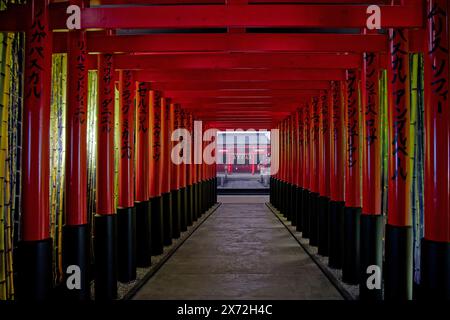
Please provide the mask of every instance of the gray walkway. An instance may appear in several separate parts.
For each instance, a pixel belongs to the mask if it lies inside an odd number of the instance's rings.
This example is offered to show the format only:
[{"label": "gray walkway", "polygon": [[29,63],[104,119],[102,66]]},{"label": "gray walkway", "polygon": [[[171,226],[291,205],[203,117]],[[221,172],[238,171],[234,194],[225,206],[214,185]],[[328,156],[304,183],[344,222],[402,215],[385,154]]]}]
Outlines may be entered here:
[{"label": "gray walkway", "polygon": [[141,289],[136,295],[135,299],[275,299],[343,299],[338,292],[274,215],[265,206],[266,197],[224,197],[219,200],[224,203],[178,250],[167,262]]}]

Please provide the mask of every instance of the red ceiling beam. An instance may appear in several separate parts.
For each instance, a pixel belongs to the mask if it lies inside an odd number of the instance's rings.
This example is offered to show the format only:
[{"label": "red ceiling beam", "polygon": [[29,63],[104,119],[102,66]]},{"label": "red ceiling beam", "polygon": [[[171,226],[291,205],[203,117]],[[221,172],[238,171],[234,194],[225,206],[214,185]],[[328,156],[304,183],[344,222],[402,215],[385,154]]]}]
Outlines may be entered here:
[{"label": "red ceiling beam", "polygon": [[[211,102],[207,103],[203,102],[193,101],[182,103],[181,104],[183,108],[206,112],[210,112],[214,113],[218,111],[235,111],[237,112],[244,109],[249,110],[270,110],[271,112],[292,111],[299,107],[302,103],[310,99],[310,97],[305,97],[300,99],[296,99],[295,102],[289,102],[283,103],[275,102],[271,102],[267,104],[262,103],[258,104],[239,104],[231,105],[219,104],[216,102]],[[177,103],[176,99],[174,102]]]},{"label": "red ceiling beam", "polygon": [[194,102],[190,102],[188,103],[184,103],[180,105],[186,109],[194,110],[197,112],[208,110],[213,114],[218,111],[229,110],[237,112],[241,111],[244,108],[251,110],[255,112],[262,111],[271,112],[277,111],[281,112],[285,112],[289,111],[290,112],[296,109],[301,103],[292,104],[288,105],[288,104],[279,105],[274,103],[269,105],[239,105],[231,106],[219,105],[211,103],[209,104]]},{"label": "red ceiling beam", "polygon": [[[301,28],[315,27],[330,28],[365,28],[368,16],[366,12],[368,5],[323,5],[189,5],[167,6],[135,6],[86,8],[82,10],[82,28],[124,29],[186,28],[251,27],[278,27]],[[382,28],[415,28],[422,27],[424,22],[423,11],[421,7],[404,5],[405,6],[381,6]],[[66,16],[65,11],[55,9],[52,13],[53,29],[66,29]]]},{"label": "red ceiling beam", "polygon": [[[132,0],[127,2],[127,4],[140,5],[175,5],[182,4],[186,5],[201,4],[226,4],[226,0]],[[314,0],[315,3],[338,4],[360,4],[365,2],[369,5],[370,4],[389,4],[390,0],[374,0],[370,1],[352,0]],[[123,5],[123,0],[91,0],[91,5]],[[256,4],[273,3],[277,0],[248,0],[248,4]],[[283,3],[295,3],[299,4],[304,3],[311,3],[313,0],[282,0]]]},{"label": "red ceiling beam", "polygon": [[289,98],[285,97],[283,98],[264,98],[234,99],[212,98],[178,98],[173,100],[176,102],[185,105],[190,103],[194,105],[196,104],[208,106],[209,105],[224,106],[222,107],[227,108],[231,106],[235,106],[241,108],[251,108],[254,106],[270,106],[276,104],[291,104],[296,103],[301,99],[294,97]]},{"label": "red ceiling beam", "polygon": [[185,70],[175,71],[135,71],[135,79],[138,81],[196,81],[200,80],[207,81],[236,81],[257,80],[261,81],[284,80],[299,80],[308,81],[331,80],[345,80],[345,71],[338,69],[317,70],[313,69],[295,70],[280,69],[260,70],[225,70],[221,71],[211,70],[205,70],[203,69],[190,72]]},{"label": "red ceiling beam", "polygon": [[[222,69],[245,68],[265,68],[313,69],[327,69],[332,68],[349,69],[358,68],[361,64],[361,55],[353,54],[317,53],[312,54],[292,53],[209,53],[199,54],[170,55],[172,54],[156,55],[115,55],[115,69],[126,69],[130,70],[143,69]],[[96,61],[95,56],[91,54],[90,58]]]},{"label": "red ceiling beam", "polygon": [[307,101],[306,97],[305,99],[301,100],[300,99],[296,102],[282,103],[275,103],[256,105],[222,105],[215,103],[207,103],[207,104],[196,102],[190,102],[182,103],[181,106],[186,109],[190,109],[200,113],[216,115],[220,112],[228,112],[228,115],[232,116],[236,118],[240,118],[240,113],[243,109],[255,112],[270,112],[271,114],[279,112],[291,112],[298,108],[303,102]]},{"label": "red ceiling beam", "polygon": [[269,81],[221,81],[213,82],[205,80],[187,81],[158,81],[152,82],[152,88],[163,91],[178,90],[219,90],[225,93],[234,92],[238,92],[253,91],[257,90],[263,92],[273,90],[326,90],[330,88],[330,82],[326,81],[311,81],[309,80],[305,81],[291,80]]},{"label": "red ceiling beam", "polygon": [[[114,35],[106,36],[88,33],[88,52],[97,52],[134,53],[142,52],[149,53],[171,53],[228,52],[338,52],[344,53],[351,52],[355,53],[364,52],[384,52],[387,48],[387,39],[386,35],[372,34],[367,35],[357,34],[280,34],[276,33],[262,34],[237,33],[225,34],[156,34],[121,36]],[[67,33],[54,33],[53,53],[62,53],[67,52]]]},{"label": "red ceiling beam", "polygon": [[[303,4],[281,5],[274,4],[260,5],[183,5],[169,6],[165,5],[147,6],[125,6],[83,8],[81,14],[82,29],[147,29],[170,28],[215,28],[226,27],[230,28],[261,27],[311,28],[365,28],[368,16],[366,12],[368,5],[346,4],[331,5],[327,4]],[[381,5],[382,28],[418,28],[424,26],[423,6],[405,5],[393,6],[387,5]],[[0,31],[18,31],[25,28],[23,19],[25,7],[18,8],[0,13]],[[66,4],[57,3],[51,7],[51,29],[66,29]]]},{"label": "red ceiling beam", "polygon": [[174,99],[181,98],[209,98],[213,97],[218,98],[220,97],[232,99],[237,99],[242,98],[242,99],[258,97],[263,98],[292,97],[308,95],[319,95],[320,90],[276,90],[260,91],[256,90],[242,91],[233,91],[225,92],[221,90],[174,90],[170,91],[163,91],[163,95]]},{"label": "red ceiling beam", "polygon": [[217,121],[234,120],[239,120],[237,119],[245,120],[249,122],[260,121],[270,121],[276,117],[281,119],[290,116],[288,115],[292,113],[288,111],[286,112],[282,112],[278,114],[273,114],[268,112],[262,111],[263,112],[257,111],[253,111],[253,115],[246,113],[235,112],[234,114],[226,115],[221,115],[207,114],[201,113],[194,111],[195,116],[199,119],[204,120],[213,120]]}]

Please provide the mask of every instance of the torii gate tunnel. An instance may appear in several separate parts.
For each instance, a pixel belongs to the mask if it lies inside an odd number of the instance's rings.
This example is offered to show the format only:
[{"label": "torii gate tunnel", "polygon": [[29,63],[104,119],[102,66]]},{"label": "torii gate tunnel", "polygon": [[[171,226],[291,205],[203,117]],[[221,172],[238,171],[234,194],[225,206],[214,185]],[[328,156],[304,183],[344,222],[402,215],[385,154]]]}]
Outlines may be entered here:
[{"label": "torii gate tunnel", "polygon": [[[318,1],[224,0],[73,0],[67,1],[29,0],[24,4],[5,0],[0,8],[1,54],[1,179],[0,192],[6,200],[0,214],[0,299],[48,299],[59,289],[67,300],[91,300],[90,282],[94,279],[96,300],[116,299],[118,283],[136,279],[136,267],[149,267],[153,256],[158,255],[217,202],[216,164],[202,161],[202,153],[180,153],[187,161],[177,164],[170,160],[178,143],[208,145],[200,136],[209,129],[278,130],[272,137],[272,163],[276,157],[280,168],[272,173],[270,184],[270,203],[287,217],[333,269],[342,269],[343,282],[360,286],[360,298],[370,300],[406,300],[416,298],[450,299],[450,186],[449,3],[445,0],[323,0]],[[65,289],[69,266],[78,266],[82,275],[80,291]],[[180,129],[194,133],[195,121],[202,121],[200,135],[189,135],[189,139],[173,140],[173,133]],[[382,273],[384,289],[367,287],[368,277],[377,270]],[[373,27],[377,17],[382,25]]]}]

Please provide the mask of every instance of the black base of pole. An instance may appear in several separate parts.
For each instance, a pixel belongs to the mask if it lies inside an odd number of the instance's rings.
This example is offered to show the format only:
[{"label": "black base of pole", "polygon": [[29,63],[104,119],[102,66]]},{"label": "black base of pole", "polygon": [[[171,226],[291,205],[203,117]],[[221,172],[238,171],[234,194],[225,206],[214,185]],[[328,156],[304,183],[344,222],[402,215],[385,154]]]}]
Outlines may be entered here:
[{"label": "black base of pole", "polygon": [[274,205],[273,196],[274,190],[273,183],[273,179],[271,176],[269,179],[269,202],[273,207]]},{"label": "black base of pole", "polygon": [[136,218],[136,263],[138,267],[147,267],[151,265],[152,245],[152,212],[150,206],[150,201],[145,201],[141,202],[135,202]]},{"label": "black base of pole", "polygon": [[213,207],[214,203],[214,196],[213,198],[215,183],[213,178],[212,177],[209,181],[208,188],[209,192],[208,193],[208,210]]},{"label": "black base of pole", "polygon": [[286,207],[285,212],[286,210],[286,217],[289,222],[293,221],[292,220],[292,191],[291,193],[292,186],[291,184],[286,182],[285,184],[286,196],[286,204],[285,202]]},{"label": "black base of pole", "polygon": [[303,193],[303,206],[302,227],[302,237],[306,239],[309,239],[310,235],[310,221],[311,193],[310,191],[305,189]]},{"label": "black base of pole", "polygon": [[304,201],[303,200],[304,196],[304,192],[303,188],[297,187],[295,193],[296,191],[296,213],[295,211],[296,219],[296,231],[298,232],[302,232],[303,216],[303,205]]},{"label": "black base of pole", "polygon": [[291,187],[290,191],[291,197],[290,195],[291,203],[290,207],[291,209],[290,215],[291,219],[291,222],[292,226],[296,226],[297,224],[297,203],[298,205],[297,196],[297,186],[293,184],[291,184],[290,187]]},{"label": "black base of pole", "polygon": [[[65,249],[62,252],[62,262],[64,277],[62,287],[64,290],[64,296],[65,300],[80,301],[90,300],[91,293],[90,286],[90,229],[88,224],[83,225],[69,226],[67,225],[63,227],[62,247]],[[72,287],[67,287],[67,281],[73,273],[67,273],[69,266],[75,266],[79,267],[80,272],[80,288]]]},{"label": "black base of pole", "polygon": [[[370,215],[362,214],[360,220],[360,289],[360,300],[382,300],[382,290],[377,288],[369,288],[368,282],[369,280],[373,286],[375,280],[370,281],[369,277],[373,276],[373,271],[368,273],[368,268],[371,266],[377,266],[381,273],[383,259],[382,254],[382,248],[383,244],[382,240],[383,230],[383,215]],[[381,274],[379,279],[382,279]]]},{"label": "black base of pole", "polygon": [[192,185],[193,195],[193,212],[192,221],[195,222],[196,222],[199,216],[199,188],[198,183],[196,183]]},{"label": "black base of pole", "polygon": [[194,193],[195,197],[194,204],[194,222],[198,220],[199,217],[200,219],[201,214],[200,195],[200,184],[198,181],[194,186]]},{"label": "black base of pole", "polygon": [[53,284],[52,265],[53,243],[51,238],[39,241],[20,241],[15,253],[15,265],[17,273],[15,286],[16,290],[16,298],[20,301],[40,301],[47,300],[51,298]]},{"label": "black base of pole", "polygon": [[282,214],[284,213],[283,202],[284,197],[283,193],[284,191],[283,186],[283,182],[280,180],[277,181],[278,187],[277,204],[277,208]]},{"label": "black base of pole", "polygon": [[283,209],[284,215],[289,222],[290,220],[290,198],[289,185],[287,182],[283,182],[284,194],[284,200],[283,205],[284,203],[284,211]]},{"label": "black base of pole", "polygon": [[194,192],[193,187],[192,185],[188,185],[186,191],[187,189],[187,208],[186,206],[187,214],[187,226],[192,226],[193,224],[193,220],[194,212],[193,214],[194,208],[194,202],[193,204],[194,196]]},{"label": "black base of pole", "polygon": [[214,188],[214,179],[210,179],[208,182],[208,195],[207,210],[209,210],[214,204],[213,196]]},{"label": "black base of pole", "polygon": [[400,227],[387,224],[386,227],[384,279],[384,296],[385,300],[412,300],[413,270],[413,244],[412,227],[408,226],[404,226]]},{"label": "black base of pole", "polygon": [[215,179],[213,178],[211,178],[209,182],[209,187],[208,206],[208,210],[214,206],[214,197]]},{"label": "black base of pole", "polygon": [[318,220],[319,218],[318,226],[318,254],[324,256],[328,256],[329,254],[329,212],[330,198],[322,196],[318,198]]},{"label": "black base of pole", "polygon": [[269,200],[271,204],[275,209],[276,207],[275,196],[276,192],[276,188],[275,179],[272,177],[270,177],[269,184]]},{"label": "black base of pole", "polygon": [[353,285],[359,284],[360,268],[360,219],[362,208],[345,207],[344,218],[344,257],[342,271],[342,278],[345,283]]},{"label": "black base of pole", "polygon": [[95,222],[94,255],[95,259],[95,300],[113,300],[117,298],[117,217],[115,213],[110,215],[95,215]]},{"label": "black base of pole", "polygon": [[162,197],[161,196],[150,199],[151,225],[151,255],[154,256],[161,255],[164,249],[163,240],[163,220],[162,201]]},{"label": "black base of pole", "polygon": [[183,232],[187,231],[187,193],[186,188],[182,188],[179,192],[180,192],[180,231]]},{"label": "black base of pole", "polygon": [[420,297],[427,300],[450,300],[450,243],[446,242],[438,242],[425,239],[422,239],[421,246],[421,274]]},{"label": "black base of pole", "polygon": [[309,218],[309,223],[310,227],[309,234],[309,241],[310,239],[309,245],[314,246],[318,246],[318,211],[317,213],[319,194],[317,193],[311,193],[310,196]]},{"label": "black base of pole", "polygon": [[330,268],[337,269],[341,269],[343,263],[344,241],[344,220],[345,202],[330,201],[329,220],[329,228],[330,232],[329,237],[329,260],[328,264]]},{"label": "black base of pole", "polygon": [[205,180],[203,183],[203,213],[205,213],[208,211],[209,207],[209,198],[210,186],[210,182],[209,180]]},{"label": "black base of pole", "polygon": [[287,218],[288,218],[288,205],[289,199],[287,191],[287,184],[283,181],[281,181],[281,194],[280,203],[281,211],[284,217]]},{"label": "black base of pole", "polygon": [[172,190],[171,192],[172,206],[172,237],[177,240],[180,236],[181,230],[181,214],[180,216],[181,208],[181,190]]},{"label": "black base of pole", "polygon": [[276,209],[280,211],[281,211],[280,208],[280,182],[278,179],[274,179],[273,184],[274,182],[274,204]]},{"label": "black base of pole", "polygon": [[198,208],[197,197],[197,188],[196,184],[192,184],[191,186],[192,198],[192,223],[194,223],[197,219],[197,212]]},{"label": "black base of pole", "polygon": [[279,187],[278,194],[278,209],[283,216],[285,216],[285,200],[286,196],[285,195],[284,182],[280,180],[278,182]]},{"label": "black base of pole", "polygon": [[198,184],[198,204],[199,202],[198,209],[198,216],[196,217],[200,218],[204,212],[204,181],[200,181]]},{"label": "black base of pole", "polygon": [[[118,278],[120,282],[126,283],[136,279],[136,269],[137,265],[136,254],[136,213],[136,209],[134,208],[120,208],[117,210],[118,230]],[[146,218],[149,224],[150,222],[150,211],[147,201],[147,209],[148,213]],[[150,232],[150,226],[148,225],[147,231]],[[148,256],[152,255],[149,251]],[[148,239],[150,240],[150,235],[148,235]],[[147,248],[151,249],[151,245]]]},{"label": "black base of pole", "polygon": [[218,179],[216,176],[214,179],[214,194],[213,198],[214,200],[214,204],[217,204],[218,202]]},{"label": "black base of pole", "polygon": [[170,193],[166,193],[162,195],[162,199],[163,203],[162,205],[163,217],[163,242],[165,246],[170,246],[172,243],[172,223],[173,225],[172,218],[172,202],[171,195]]}]

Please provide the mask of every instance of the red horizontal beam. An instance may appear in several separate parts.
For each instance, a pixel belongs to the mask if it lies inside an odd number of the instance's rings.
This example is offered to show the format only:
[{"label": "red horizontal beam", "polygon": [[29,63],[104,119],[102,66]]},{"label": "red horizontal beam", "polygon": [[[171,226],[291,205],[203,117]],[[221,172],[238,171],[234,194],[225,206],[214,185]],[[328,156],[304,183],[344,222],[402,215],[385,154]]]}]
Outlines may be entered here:
[{"label": "red horizontal beam", "polygon": [[204,103],[206,102],[193,101],[185,102],[181,104],[183,108],[189,109],[193,109],[198,111],[209,112],[214,113],[218,111],[239,111],[244,109],[249,110],[268,110],[271,112],[292,111],[298,108],[301,103],[306,101],[310,99],[310,97],[302,99],[299,99],[293,102],[283,102],[285,103],[274,102],[267,104],[259,103],[261,104],[249,104],[245,105],[241,104],[227,105],[214,102]]},{"label": "red horizontal beam", "polygon": [[247,81],[218,81],[214,82],[205,80],[196,80],[187,82],[183,81],[172,81],[156,81],[152,82],[152,88],[164,91],[179,90],[190,90],[194,91],[196,90],[200,91],[207,90],[217,90],[224,91],[224,93],[233,92],[238,92],[253,91],[257,90],[262,92],[272,90],[326,90],[330,88],[330,83],[327,81],[301,81],[297,80]]},{"label": "red horizontal beam", "polygon": [[[155,34],[122,36],[118,35],[108,36],[88,33],[87,42],[88,52],[119,53],[166,53],[170,52],[174,53],[225,52],[318,52],[324,53],[329,52],[353,53],[368,52],[384,52],[387,48],[387,39],[386,35],[374,34],[365,35],[359,34],[279,34],[275,33],[261,34],[246,33],[214,34]],[[53,53],[67,53],[67,33],[54,33]]]},{"label": "red horizontal beam", "polygon": [[183,108],[193,109],[197,109],[199,111],[207,113],[211,113],[215,114],[219,112],[224,112],[228,113],[232,112],[236,112],[244,110],[254,111],[255,110],[262,111],[266,111],[271,113],[276,112],[283,112],[291,110],[297,108],[300,104],[291,102],[292,103],[276,104],[278,103],[255,105],[250,105],[243,109],[241,105],[220,105],[216,103],[207,104],[203,103],[193,102],[185,102],[187,103],[181,104]]},{"label": "red horizontal beam", "polygon": [[[332,68],[350,69],[359,67],[361,64],[361,55],[353,54],[324,54],[318,53],[312,54],[290,53],[208,53],[204,54],[195,54],[173,55],[169,54],[159,55],[115,55],[115,69],[126,69],[130,70],[143,69],[221,69],[244,68],[266,68],[313,69]],[[97,61],[95,56],[91,55],[90,59]]]},{"label": "red horizontal beam", "polygon": [[[129,29],[181,28],[260,27],[279,27],[300,28],[311,27],[334,28],[365,28],[368,16],[366,12],[368,5],[321,5],[189,5],[167,6],[135,6],[87,8],[82,10],[82,28]],[[418,28],[423,26],[424,22],[423,11],[420,6],[381,6],[382,28]],[[52,13],[52,24],[54,29],[66,29],[66,16],[65,11],[55,9]]]},{"label": "red horizontal beam", "polygon": [[163,91],[163,95],[174,99],[181,98],[217,98],[221,97],[231,99],[237,99],[241,98],[245,99],[257,97],[265,99],[272,98],[292,97],[310,95],[318,95],[320,92],[320,90],[277,90],[259,91],[255,90],[243,91],[236,91],[226,92],[219,90],[175,90],[171,91]]},{"label": "red horizontal beam", "polygon": [[281,98],[273,99],[275,98],[267,99],[256,98],[252,99],[237,99],[229,100],[231,99],[209,98],[177,98],[179,99],[173,100],[182,105],[186,105],[190,103],[194,105],[200,104],[206,106],[210,105],[227,107],[230,106],[236,106],[240,108],[250,108],[254,106],[270,106],[275,104],[284,103],[295,103],[302,100],[296,98]]},{"label": "red horizontal beam", "polygon": [[184,70],[178,71],[168,71],[164,72],[160,71],[139,71],[135,72],[135,79],[138,81],[196,81],[200,80],[209,81],[233,81],[256,80],[262,81],[283,80],[302,80],[307,81],[330,80],[345,80],[345,71],[338,69],[317,70],[313,69],[296,70],[274,69],[269,70],[225,70],[221,71],[211,70],[198,70],[190,72]]},{"label": "red horizontal beam", "polygon": [[[237,112],[233,114],[227,115],[219,115],[221,114],[216,115],[206,114],[195,112],[196,117],[200,117],[205,120],[218,120],[216,119],[225,120],[233,120],[237,117],[239,117],[243,116],[247,117],[249,122],[251,121],[260,120],[271,120],[272,116],[268,114],[259,114],[261,115],[256,114],[258,112],[254,112],[255,114],[251,115],[247,113],[241,112]],[[278,115],[281,116],[286,116],[290,114],[287,112],[285,113]]]},{"label": "red horizontal beam", "polygon": [[[248,113],[242,112],[235,112],[234,114],[226,115],[217,114],[217,115],[206,114],[197,112],[195,112],[195,115],[200,118],[204,120],[233,120],[237,118],[235,117],[246,117],[248,122],[252,122],[258,120],[271,120],[273,119],[273,115],[266,114],[262,113],[258,115],[257,112],[252,112],[254,113],[253,115]],[[289,112],[285,112],[278,115],[279,117],[283,117],[283,116],[287,117],[290,113]]]},{"label": "red horizontal beam", "polygon": [[[198,114],[207,115],[212,116],[210,115],[219,116],[234,116],[237,114],[245,114],[254,115],[255,117],[262,116],[273,116],[275,111],[271,108],[253,108],[245,110],[241,109],[229,110],[224,110],[226,109],[221,110],[211,111],[197,110],[196,112],[197,116]],[[286,111],[277,111],[276,114],[281,115],[279,114],[284,114],[289,112],[289,110],[284,110]]]},{"label": "red horizontal beam", "polygon": [[[127,2],[127,4],[142,5],[173,5],[184,4],[184,5],[191,4],[189,5],[198,4],[226,4],[226,0],[132,0]],[[360,4],[365,1],[357,0],[314,0],[315,3],[352,4]],[[91,0],[91,4],[114,5],[123,5],[124,0]],[[251,4],[255,4],[274,3],[274,0],[249,0],[248,3]],[[299,4],[304,3],[311,3],[311,0],[282,0],[283,3],[295,3]],[[370,1],[371,4],[388,4],[390,0],[376,0],[374,1]]]},{"label": "red horizontal beam", "polygon": [[[348,5],[344,4],[328,5],[323,4],[309,5],[304,4],[288,5],[215,5],[141,6],[130,6],[113,7],[98,7],[82,9],[81,23],[83,29],[137,29],[176,28],[257,27],[279,27],[300,28],[311,27],[334,28],[365,28],[368,16],[366,12],[368,5]],[[419,28],[424,26],[423,10],[422,6],[407,5],[403,6],[395,6],[383,5],[381,9],[383,28]],[[25,27],[24,19],[26,7],[22,6],[14,6],[6,11],[0,13],[0,31],[23,31]],[[56,3],[51,6],[51,29],[66,29],[66,4]]]}]

